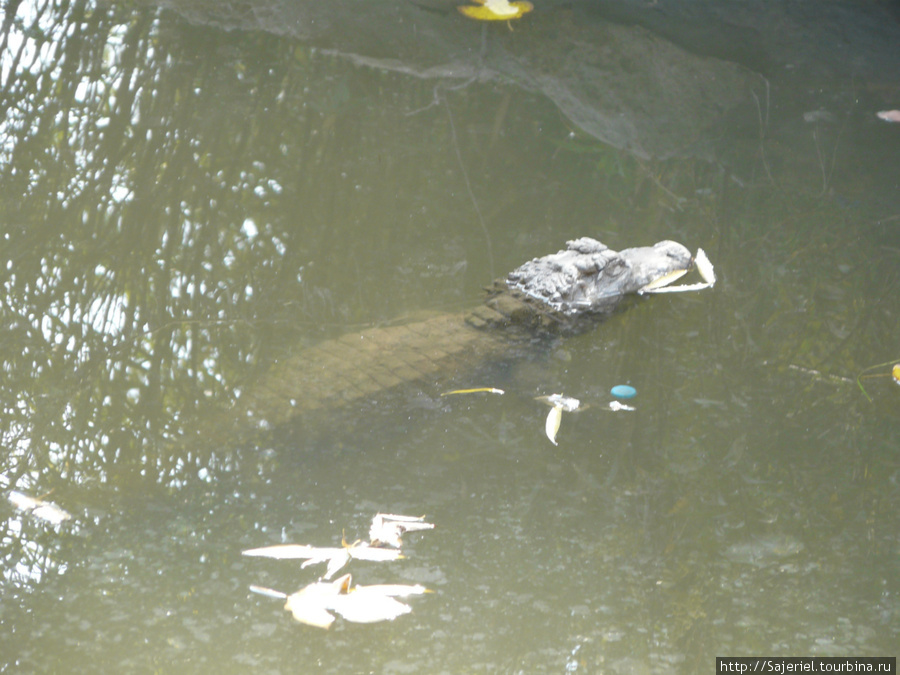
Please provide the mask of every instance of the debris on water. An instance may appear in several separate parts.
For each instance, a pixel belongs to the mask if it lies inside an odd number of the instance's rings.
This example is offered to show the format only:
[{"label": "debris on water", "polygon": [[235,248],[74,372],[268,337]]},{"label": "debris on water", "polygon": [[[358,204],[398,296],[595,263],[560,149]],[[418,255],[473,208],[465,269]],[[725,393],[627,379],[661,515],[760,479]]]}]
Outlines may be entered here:
[{"label": "debris on water", "polygon": [[551,409],[545,421],[545,433],[548,438],[554,445],[558,445],[556,438],[560,425],[563,412],[573,412],[583,409],[580,400],[560,394],[553,394],[548,396],[542,396],[535,399],[551,406]]},{"label": "debris on water", "polygon": [[349,573],[335,580],[315,582],[290,595],[271,589],[259,586],[251,586],[250,591],[267,596],[285,600],[284,610],[290,611],[295,621],[327,630],[335,620],[334,612],[351,622],[362,623],[371,623],[394,619],[413,610],[410,606],[395,599],[431,592],[422,585],[389,584],[351,587],[352,578]]},{"label": "debris on water", "polygon": [[419,517],[379,513],[373,518],[369,533],[370,542],[374,545],[385,544],[399,549],[402,545],[401,536],[407,532],[434,529],[436,525],[424,521],[424,516]]},{"label": "debris on water", "polygon": [[245,550],[241,554],[250,557],[263,557],[275,559],[303,559],[301,569],[323,562],[328,563],[323,579],[329,579],[352,559],[381,562],[398,560],[404,557],[399,550],[382,548],[358,541],[351,544],[344,543],[341,548],[333,547],[316,547],[305,545],[284,544]]},{"label": "debris on water", "polygon": [[619,402],[620,401],[612,401],[608,403],[609,409],[615,412],[622,411],[636,411],[636,408]]},{"label": "debris on water", "polygon": [[342,537],[342,547],[316,547],[307,545],[283,544],[245,550],[241,554],[250,557],[263,557],[275,559],[304,559],[301,569],[322,562],[328,563],[324,579],[329,579],[352,559],[371,561],[395,561],[404,557],[399,550],[384,548],[380,545],[385,544],[399,548],[402,544],[401,537],[405,532],[434,529],[434,524],[425,522],[423,517],[377,513],[373,518],[369,533],[371,542],[356,541],[348,544]]},{"label": "debris on water", "polygon": [[542,402],[552,407],[560,407],[565,412],[573,412],[582,408],[580,400],[575,398],[566,396],[562,394],[551,394],[553,395],[536,397],[535,400]]},{"label": "debris on water", "polygon": [[523,0],[512,2],[505,0],[471,0],[481,6],[467,5],[457,6],[458,11],[467,17],[477,20],[486,21],[511,20],[516,19],[533,10],[533,6],[530,2]]},{"label": "debris on water", "polygon": [[889,122],[900,123],[900,110],[886,110],[884,111],[880,111],[876,114],[879,119]]},{"label": "debris on water", "polygon": [[459,389],[445,392],[440,395],[441,397],[453,395],[458,395],[476,393],[486,393],[502,395],[506,392],[502,389],[490,387],[481,387],[479,388]]},{"label": "debris on water", "polygon": [[895,383],[900,384],[900,364],[895,364],[892,368],[892,377]]},{"label": "debris on water", "polygon": [[8,494],[8,500],[18,509],[25,512],[29,512],[34,517],[54,525],[57,525],[72,518],[68,512],[54,504],[38,498],[31,497],[21,492],[13,490]]},{"label": "debris on water", "polygon": [[250,585],[251,592],[285,600],[285,608],[299,622],[326,629],[335,621],[334,611],[350,622],[369,623],[393,619],[411,611],[411,607],[395,599],[431,592],[422,585],[385,584],[351,587],[351,574],[346,574],[333,581],[329,581],[333,575],[353,558],[372,561],[389,561],[404,558],[399,550],[379,547],[384,543],[399,547],[402,543],[400,538],[405,532],[435,528],[434,524],[425,522],[424,517],[377,513],[373,519],[370,531],[371,542],[356,542],[349,544],[342,538],[342,547],[315,547],[304,545],[281,545],[245,550],[242,555],[284,559],[304,559],[301,569],[319,562],[328,562],[326,574],[318,580],[289,595],[283,592],[261,586]]},{"label": "debris on water", "polygon": [[548,415],[545,424],[545,432],[547,437],[554,445],[558,445],[556,438],[556,436],[560,426],[563,409],[560,405],[554,405]]},{"label": "debris on water", "polygon": [[401,536],[407,532],[434,529],[435,524],[425,522],[424,517],[377,513],[373,518],[369,532],[370,542],[356,541],[349,544],[342,538],[342,548],[332,547],[316,547],[307,545],[283,544],[245,550],[242,555],[253,557],[264,557],[276,559],[301,559],[305,560],[301,568],[327,561],[327,568],[323,579],[329,579],[352,559],[371,561],[392,561],[404,558],[399,550],[383,548],[385,544],[399,549],[402,544]]},{"label": "debris on water", "polygon": [[617,398],[628,399],[634,398],[636,396],[637,392],[635,388],[629,385],[617,385],[611,388],[611,394]]}]

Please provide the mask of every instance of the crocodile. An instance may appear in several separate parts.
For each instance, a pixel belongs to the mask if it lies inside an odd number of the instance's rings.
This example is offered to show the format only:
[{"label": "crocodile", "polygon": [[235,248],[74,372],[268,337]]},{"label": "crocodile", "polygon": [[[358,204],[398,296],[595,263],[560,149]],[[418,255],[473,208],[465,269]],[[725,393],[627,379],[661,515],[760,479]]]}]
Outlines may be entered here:
[{"label": "crocodile", "polygon": [[695,262],[687,247],[667,239],[650,246],[614,251],[595,239],[585,237],[567,242],[566,249],[525,263],[488,287],[484,303],[470,311],[439,314],[420,321],[385,327],[376,327],[321,342],[275,362],[263,376],[240,392],[230,416],[243,419],[255,428],[277,428],[310,411],[363,402],[408,383],[420,383],[468,371],[484,359],[490,359],[509,352],[511,345],[530,342],[543,336],[581,332],[612,313],[627,295],[655,291],[692,269]]}]

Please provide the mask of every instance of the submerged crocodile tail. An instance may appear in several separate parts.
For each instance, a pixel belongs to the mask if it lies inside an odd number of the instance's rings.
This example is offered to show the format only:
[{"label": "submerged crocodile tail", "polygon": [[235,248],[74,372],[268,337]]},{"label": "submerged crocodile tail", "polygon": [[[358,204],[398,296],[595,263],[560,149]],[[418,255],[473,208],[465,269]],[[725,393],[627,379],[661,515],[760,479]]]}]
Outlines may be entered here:
[{"label": "submerged crocodile tail", "polygon": [[346,405],[410,383],[451,377],[509,346],[508,338],[478,329],[466,322],[467,314],[449,314],[410,324],[370,329],[322,342],[276,362],[264,376],[241,394],[235,410],[236,417],[248,420],[254,425],[281,426],[296,416],[309,411]]}]

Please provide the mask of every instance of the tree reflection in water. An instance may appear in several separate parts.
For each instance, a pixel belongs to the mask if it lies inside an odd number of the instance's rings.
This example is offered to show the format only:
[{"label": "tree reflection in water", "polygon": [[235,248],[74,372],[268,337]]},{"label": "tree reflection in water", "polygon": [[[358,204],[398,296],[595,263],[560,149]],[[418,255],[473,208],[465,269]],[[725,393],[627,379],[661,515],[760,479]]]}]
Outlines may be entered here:
[{"label": "tree reflection in water", "polygon": [[[174,492],[223,477],[239,480],[267,474],[267,454],[233,443],[231,424],[198,433],[280,349],[407,310],[426,274],[441,275],[438,309],[472,299],[483,282],[484,248],[480,228],[454,229],[456,220],[475,220],[458,161],[446,105],[412,116],[435,100],[435,81],[415,80],[401,88],[381,87],[392,74],[329,68],[303,44],[269,33],[190,26],[165,9],[61,1],[7,4],[0,40],[0,215],[3,267],[0,489],[51,499],[73,513],[74,519],[54,526],[0,502],[3,597],[27,594],[81,560],[79,548],[104,513],[141,491]],[[622,454],[596,491],[616,505],[582,501],[578,485],[544,491],[501,486],[503,522],[518,528],[533,495],[551,496],[546,511],[570,524],[566,546],[517,534],[525,558],[544,543],[570,578],[573,598],[598,580],[572,568],[568,550],[583,545],[582,521],[608,520],[605,537],[579,559],[632,575],[621,586],[636,614],[623,614],[606,599],[603,607],[623,625],[623,650],[641,627],[663,626],[652,639],[665,658],[686,650],[664,631],[680,632],[707,649],[725,630],[714,622],[717,597],[754,598],[738,582],[725,594],[720,577],[743,583],[741,572],[705,555],[733,535],[706,527],[765,505],[804,523],[823,510],[815,498],[825,462],[811,460],[807,485],[793,482],[792,464],[761,454],[772,438],[757,415],[778,413],[802,399],[783,435],[792,440],[820,423],[832,457],[843,438],[850,447],[864,418],[840,388],[804,398],[803,383],[758,375],[760,360],[853,374],[873,362],[875,349],[893,339],[889,303],[899,281],[866,241],[848,248],[843,208],[775,189],[746,211],[737,200],[764,194],[743,189],[720,167],[688,160],[679,164],[638,160],[582,138],[529,143],[521,135],[512,141],[522,153],[486,152],[477,161],[494,198],[485,212],[489,225],[502,221],[510,252],[496,245],[497,272],[519,265],[522,251],[580,234],[602,214],[604,232],[692,233],[691,245],[705,244],[724,277],[708,306],[681,306],[693,331],[715,335],[708,352],[688,360],[670,344],[649,367],[677,381],[677,393],[659,391],[659,422],[634,431],[635,457]],[[451,101],[460,137],[469,130],[477,145],[503,145],[503,122],[560,118],[553,106],[531,97],[524,112],[504,90],[488,103],[460,88]],[[149,544],[138,535],[96,568],[111,576],[139,550],[152,567],[156,547],[177,549],[162,527]],[[871,518],[873,548],[896,514],[890,493],[878,504],[854,509]],[[562,484],[563,461],[529,468],[550,485]],[[717,444],[695,455],[695,447],[735,432],[730,453],[716,460]],[[521,171],[516,157],[543,153],[539,171]],[[577,456],[583,486],[594,480],[592,457]],[[858,474],[869,477],[880,460],[859,452]],[[391,294],[373,282],[375,265],[390,271]],[[641,474],[640,489],[614,492],[627,473]],[[772,616],[767,603],[748,604],[761,626]],[[692,403],[688,414],[666,416],[676,397]],[[678,442],[660,450],[655,438],[677,428]],[[582,158],[575,170],[553,163],[557,155]],[[577,177],[587,186],[581,199],[567,187]],[[863,292],[878,283],[885,296],[871,299]],[[744,381],[746,362],[757,372],[756,384]],[[441,187],[424,196],[420,187],[428,180]],[[416,130],[417,148],[408,145],[406,130]],[[358,157],[370,162],[361,182]],[[799,586],[784,604],[807,592]],[[127,534],[132,522],[112,525]],[[842,535],[855,525],[834,525]]]},{"label": "tree reflection in water", "polygon": [[[8,3],[0,44],[2,59],[2,146],[0,150],[4,265],[3,292],[3,452],[0,468],[2,486],[67,501],[80,485],[106,485],[125,494],[135,480],[177,485],[202,470],[235,469],[236,456],[211,444],[173,445],[184,422],[201,414],[209,401],[228,402],[231,388],[245,376],[269,338],[293,330],[281,320],[317,303],[297,281],[303,269],[292,232],[270,224],[267,210],[282,199],[303,201],[311,184],[297,181],[298,168],[286,160],[285,142],[305,158],[311,173],[332,139],[310,133],[299,87],[308,68],[290,44],[272,40],[263,63],[245,63],[230,51],[230,40],[213,30],[186,30],[168,21],[165,12],[93,4],[53,2]],[[9,516],[2,542],[8,583],[28,585],[53,568],[58,539],[52,527],[25,516]],[[333,214],[317,212],[303,235],[307,240],[328,235]],[[220,80],[249,93],[240,100],[221,101]],[[279,181],[287,175],[301,194],[284,195]],[[269,121],[290,108],[291,127]],[[88,516],[82,513],[75,523],[59,526],[71,534]]]}]

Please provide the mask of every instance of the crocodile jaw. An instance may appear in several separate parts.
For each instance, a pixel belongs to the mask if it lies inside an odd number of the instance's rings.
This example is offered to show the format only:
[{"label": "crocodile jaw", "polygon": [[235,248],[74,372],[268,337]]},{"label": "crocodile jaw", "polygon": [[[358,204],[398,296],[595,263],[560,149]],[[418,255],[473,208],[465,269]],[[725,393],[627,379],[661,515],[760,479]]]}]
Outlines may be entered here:
[{"label": "crocodile jaw", "polygon": [[693,266],[692,254],[685,246],[673,241],[665,240],[648,247],[640,247],[621,250],[619,255],[626,260],[630,268],[628,277],[630,282],[624,288],[624,293],[632,293],[667,286],[691,270]]}]

